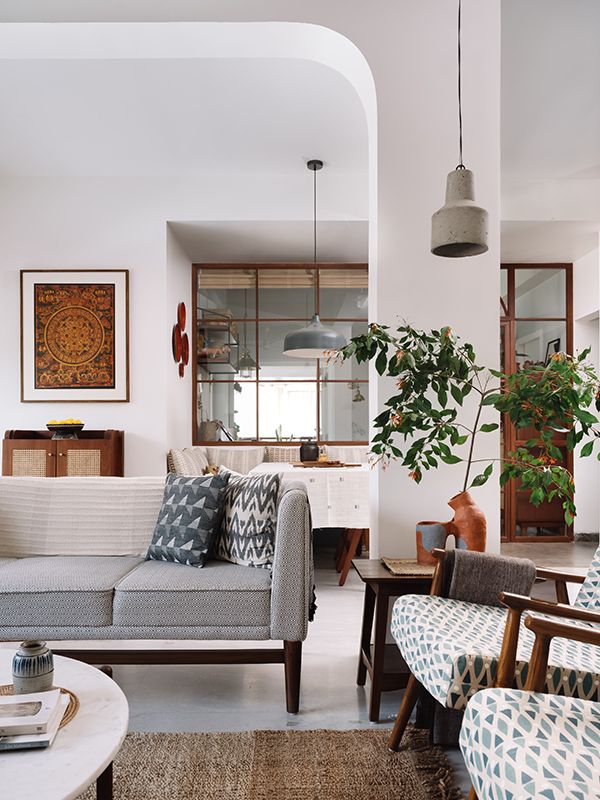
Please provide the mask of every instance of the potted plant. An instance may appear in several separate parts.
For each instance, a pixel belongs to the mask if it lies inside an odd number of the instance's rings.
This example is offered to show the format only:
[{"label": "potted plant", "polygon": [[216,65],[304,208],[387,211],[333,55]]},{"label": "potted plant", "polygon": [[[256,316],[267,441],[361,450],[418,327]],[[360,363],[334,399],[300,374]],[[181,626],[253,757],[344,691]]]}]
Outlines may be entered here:
[{"label": "potted plant", "polygon": [[[518,479],[534,506],[560,497],[566,523],[571,525],[576,514],[572,473],[559,464],[561,453],[552,440],[556,431],[564,434],[567,449],[572,451],[585,440],[579,455],[590,456],[600,433],[596,427],[599,418],[589,409],[600,395],[598,375],[586,359],[589,349],[576,356],[555,352],[546,366],[531,365],[510,376],[478,364],[473,346],[463,341],[448,327],[424,332],[404,323],[394,333],[386,326],[371,323],[366,334],[354,338],[339,352],[338,357],[363,362],[374,359],[378,374],[395,379],[395,391],[385,403],[385,409],[373,420],[377,432],[373,438],[371,449],[376,461],[397,460],[408,469],[410,478],[419,484],[425,472],[437,468],[440,463],[463,465],[463,478],[460,490],[448,503],[455,511],[453,522],[443,524],[447,533],[454,533],[460,546],[481,550],[485,549],[485,518],[468,491],[486,483],[498,460],[500,486],[510,479]],[[486,406],[506,415],[518,429],[529,429],[527,443],[498,459],[475,459],[475,444],[478,436],[499,429],[499,422],[481,422]]]}]

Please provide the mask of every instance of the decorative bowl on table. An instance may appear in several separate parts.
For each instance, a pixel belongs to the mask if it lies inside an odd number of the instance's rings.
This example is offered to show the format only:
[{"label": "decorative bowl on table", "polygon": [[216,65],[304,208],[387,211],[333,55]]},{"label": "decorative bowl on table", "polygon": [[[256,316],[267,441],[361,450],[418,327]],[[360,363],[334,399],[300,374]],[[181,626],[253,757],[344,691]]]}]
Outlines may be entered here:
[{"label": "decorative bowl on table", "polygon": [[79,420],[51,420],[46,424],[47,429],[53,433],[52,440],[71,439],[78,439],[78,433],[82,431],[84,427],[84,423]]}]

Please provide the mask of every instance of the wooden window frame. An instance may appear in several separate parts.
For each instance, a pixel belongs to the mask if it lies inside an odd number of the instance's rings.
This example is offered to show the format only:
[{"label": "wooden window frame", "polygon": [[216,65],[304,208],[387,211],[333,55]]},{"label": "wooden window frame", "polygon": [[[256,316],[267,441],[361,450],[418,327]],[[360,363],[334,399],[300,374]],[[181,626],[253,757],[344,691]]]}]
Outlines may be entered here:
[{"label": "wooden window frame", "polygon": [[[507,271],[507,292],[508,304],[507,313],[500,316],[500,326],[505,328],[505,354],[509,355],[500,368],[512,374],[516,369],[516,321],[555,322],[564,322],[566,329],[566,351],[572,354],[574,342],[573,313],[573,264],[564,262],[556,263],[519,263],[509,262],[500,264],[502,269]],[[520,269],[551,270],[563,269],[566,274],[566,317],[516,317],[515,286],[515,271]],[[535,542],[567,542],[573,540],[573,526],[565,526],[565,534],[544,536],[532,535],[516,535],[517,497],[512,479],[501,490],[504,494],[504,525],[501,531],[501,541],[522,543]],[[504,421],[504,453],[515,448],[517,440],[514,427],[505,416]],[[567,450],[566,467],[573,472],[573,453]],[[559,446],[564,446],[564,440],[555,442]],[[538,526],[543,526],[544,522],[539,522]],[[553,526],[557,523],[546,523]]]},{"label": "wooden window frame", "polygon": [[[232,447],[241,446],[292,446],[301,440],[286,440],[260,439],[259,418],[259,387],[262,382],[259,378],[258,369],[254,379],[244,380],[236,379],[241,383],[254,384],[256,392],[256,440],[245,439],[241,441],[211,441],[201,440],[198,435],[197,392],[198,382],[197,345],[198,318],[197,295],[199,271],[204,270],[253,270],[255,274],[255,288],[256,296],[254,317],[243,319],[233,318],[235,322],[244,322],[255,326],[256,362],[260,366],[259,339],[259,323],[264,322],[297,322],[299,327],[307,322],[305,316],[295,318],[289,317],[262,319],[260,315],[260,299],[259,270],[299,270],[316,272],[316,313],[320,315],[320,275],[322,271],[354,270],[368,272],[368,263],[294,262],[254,263],[239,263],[192,263],[192,339],[191,356],[192,378],[192,441],[194,445],[217,447],[222,446]],[[322,438],[321,423],[321,384],[334,383],[346,384],[354,382],[368,387],[368,379],[362,380],[337,379],[323,380],[320,375],[320,359],[315,359],[315,378],[280,381],[269,379],[265,382],[304,383],[316,386],[316,444],[337,446],[341,445],[358,446],[369,444],[368,440],[331,440]],[[322,318],[323,323],[354,322],[368,324],[368,318],[352,317]],[[233,383],[232,379],[218,379],[209,381],[201,381],[208,384],[221,383]]]}]

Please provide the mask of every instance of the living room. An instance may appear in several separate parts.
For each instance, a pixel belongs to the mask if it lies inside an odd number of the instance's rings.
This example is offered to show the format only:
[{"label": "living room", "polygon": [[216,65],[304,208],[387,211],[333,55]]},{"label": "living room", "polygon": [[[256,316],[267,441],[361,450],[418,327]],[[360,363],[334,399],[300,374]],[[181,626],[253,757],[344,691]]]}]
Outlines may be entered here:
[{"label": "living room", "polygon": [[[600,12],[594,0],[361,2],[237,0],[223,4],[194,0],[149,3],[0,2],[0,223],[1,417],[5,433],[0,498],[0,697],[64,686],[66,710],[52,746],[21,749],[0,752],[0,774],[11,798],[117,798],[422,797],[596,797],[600,778],[589,754],[537,734],[533,745],[518,728],[520,710],[543,727],[549,717],[582,722],[564,735],[598,742],[596,552],[600,527],[597,454],[600,280],[596,34]],[[487,752],[487,718],[503,714],[516,726],[492,731],[503,742]],[[553,761],[563,766],[547,775],[532,764]],[[54,674],[27,675],[52,661]]]}]

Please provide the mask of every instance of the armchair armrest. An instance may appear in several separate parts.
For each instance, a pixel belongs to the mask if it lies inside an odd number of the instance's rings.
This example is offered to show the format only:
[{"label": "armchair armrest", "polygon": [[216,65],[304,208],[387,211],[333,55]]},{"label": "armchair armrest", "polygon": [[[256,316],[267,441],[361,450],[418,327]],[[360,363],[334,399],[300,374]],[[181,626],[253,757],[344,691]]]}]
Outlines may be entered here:
[{"label": "armchair armrest", "polygon": [[520,622],[522,616],[525,611],[544,613],[555,617],[588,622],[600,623],[600,614],[586,609],[573,607],[567,604],[550,602],[529,597],[503,592],[500,597],[501,601],[508,607],[508,612],[501,652],[498,664],[496,686],[505,687],[511,687],[514,679]]},{"label": "armchair armrest", "polygon": [[304,483],[294,481],[286,485],[280,498],[278,508],[271,592],[271,639],[289,641],[302,641],[306,638],[313,587],[312,532],[309,503]]},{"label": "armchair armrest", "polygon": [[557,617],[583,621],[600,623],[600,613],[583,608],[574,607],[566,604],[552,602],[503,592],[501,595],[501,601],[510,609],[521,613],[524,611],[531,611],[548,614]]},{"label": "armchair armrest", "polygon": [[[541,692],[545,687],[550,645],[553,638],[557,637],[570,639],[596,646],[600,646],[600,630],[569,624],[532,616],[527,616],[524,625],[535,634],[535,642],[530,661],[525,690]],[[595,614],[596,619],[592,621],[600,622],[600,615]]]},{"label": "armchair armrest", "polygon": [[575,574],[551,569],[538,568],[536,572],[538,578],[548,580],[555,581],[556,598],[558,603],[568,604],[569,602],[567,587],[567,583],[576,583],[583,584],[585,580],[585,576]]},{"label": "armchair armrest", "polygon": [[537,568],[536,572],[537,577],[558,582],[569,582],[583,584],[587,576],[578,574],[543,568]]}]

